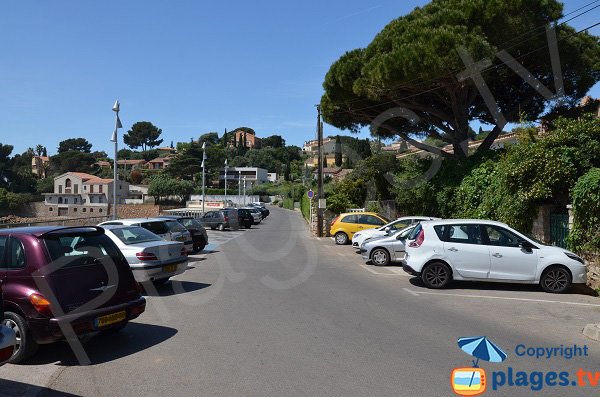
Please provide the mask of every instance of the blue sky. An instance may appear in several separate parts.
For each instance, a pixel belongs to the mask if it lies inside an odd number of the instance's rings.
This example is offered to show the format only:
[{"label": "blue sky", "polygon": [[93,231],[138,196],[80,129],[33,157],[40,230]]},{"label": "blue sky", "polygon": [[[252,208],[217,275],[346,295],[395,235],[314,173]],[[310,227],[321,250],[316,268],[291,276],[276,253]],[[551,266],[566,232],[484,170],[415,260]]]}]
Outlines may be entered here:
[{"label": "blue sky", "polygon": [[[72,137],[86,137],[93,145],[93,149],[112,153],[112,146],[109,141],[114,123],[112,104],[117,97],[121,103],[122,134],[136,121],[150,121],[162,129],[165,143],[186,141],[203,133],[245,126],[254,128],[259,136],[282,135],[289,144],[301,145],[303,141],[314,138],[316,115],[314,107],[322,93],[322,81],[330,65],[347,50],[366,46],[389,21],[408,12],[427,1],[377,1],[370,3],[354,0],[286,2],[270,1],[203,2],[191,0],[158,1],[154,0],[108,0],[96,1],[62,0],[44,1],[20,0],[4,4],[0,18],[0,142],[14,145],[16,154],[38,144],[46,145],[50,154],[55,153],[59,141]],[[599,21],[600,13],[597,9],[570,23],[578,29]],[[565,13],[593,1],[588,0],[565,1]],[[334,127],[325,126],[325,135],[339,133]],[[600,97],[598,84],[591,92]],[[597,26],[591,33],[600,34]]]}]

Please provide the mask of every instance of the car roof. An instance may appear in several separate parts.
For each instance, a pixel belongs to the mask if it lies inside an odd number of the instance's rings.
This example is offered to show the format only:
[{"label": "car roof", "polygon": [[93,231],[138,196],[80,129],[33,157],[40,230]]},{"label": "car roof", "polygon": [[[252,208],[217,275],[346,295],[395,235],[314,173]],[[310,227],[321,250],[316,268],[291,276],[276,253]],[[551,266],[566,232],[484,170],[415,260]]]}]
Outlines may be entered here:
[{"label": "car roof", "polygon": [[163,222],[168,221],[168,219],[160,218],[156,217],[158,218],[138,218],[120,219],[108,221],[101,223],[100,225],[101,227],[104,223],[117,222],[121,222],[125,225],[132,225],[137,223],[152,222]]},{"label": "car roof", "polygon": [[102,225],[101,227],[108,230],[120,229],[131,228],[138,228],[141,226],[135,225]]},{"label": "car roof", "polygon": [[432,220],[422,221],[423,224],[432,225],[434,226],[439,225],[456,224],[460,223],[461,224],[486,224],[491,225],[504,226],[509,227],[506,223],[490,220],[476,219],[444,219],[442,220]]},{"label": "car roof", "polygon": [[8,228],[4,229],[0,229],[0,234],[4,235],[9,234],[18,234],[29,235],[39,237],[50,232],[58,231],[63,230],[88,230],[96,228],[93,226],[81,226],[77,227],[59,226],[26,226],[24,227]]},{"label": "car roof", "polygon": [[340,214],[340,218],[341,216],[352,215],[372,215],[380,217],[381,215],[378,214],[373,212],[350,212],[348,213],[344,213]]}]

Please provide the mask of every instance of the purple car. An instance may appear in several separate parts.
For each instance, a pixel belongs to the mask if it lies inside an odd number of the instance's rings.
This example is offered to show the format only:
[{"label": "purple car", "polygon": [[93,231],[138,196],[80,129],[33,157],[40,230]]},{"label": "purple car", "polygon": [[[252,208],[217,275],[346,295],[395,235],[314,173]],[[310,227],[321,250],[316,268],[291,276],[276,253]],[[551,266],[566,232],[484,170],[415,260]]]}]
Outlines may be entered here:
[{"label": "purple car", "polygon": [[4,324],[15,331],[17,339],[16,349],[9,362],[19,363],[34,355],[39,344],[46,344],[66,339],[66,334],[74,337],[101,331],[114,332],[124,328],[127,323],[145,311],[146,302],[125,258],[101,227],[26,227],[0,230],[0,276],[4,298]]}]

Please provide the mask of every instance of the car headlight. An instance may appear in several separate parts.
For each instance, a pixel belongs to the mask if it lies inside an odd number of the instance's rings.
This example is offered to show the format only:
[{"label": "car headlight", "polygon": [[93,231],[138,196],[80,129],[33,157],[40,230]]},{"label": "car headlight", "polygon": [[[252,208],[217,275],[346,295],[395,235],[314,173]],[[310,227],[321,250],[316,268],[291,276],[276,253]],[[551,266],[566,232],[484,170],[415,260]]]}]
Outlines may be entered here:
[{"label": "car headlight", "polygon": [[565,252],[565,255],[571,259],[572,259],[581,263],[582,264],[584,264],[584,260],[580,257],[574,254],[567,252]]}]

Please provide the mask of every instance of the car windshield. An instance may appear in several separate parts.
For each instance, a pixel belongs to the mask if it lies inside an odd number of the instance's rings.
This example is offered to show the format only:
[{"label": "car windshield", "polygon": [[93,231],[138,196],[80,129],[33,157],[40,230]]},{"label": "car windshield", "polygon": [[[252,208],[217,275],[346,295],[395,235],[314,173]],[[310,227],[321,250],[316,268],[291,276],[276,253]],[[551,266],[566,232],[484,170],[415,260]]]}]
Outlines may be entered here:
[{"label": "car windshield", "polygon": [[167,226],[166,222],[160,221],[154,221],[150,222],[145,222],[141,224],[142,227],[152,232],[157,235],[166,234],[169,232],[168,226]]},{"label": "car windshield", "polygon": [[177,221],[166,221],[167,226],[169,231],[172,232],[184,232],[188,230],[182,225],[182,224]]},{"label": "car windshield", "polygon": [[407,239],[410,240],[414,240],[419,233],[422,229],[422,224],[420,223],[418,223],[411,231],[407,236]]},{"label": "car windshield", "polygon": [[109,232],[113,234],[123,242],[124,244],[129,245],[139,243],[144,243],[154,241],[161,241],[161,238],[155,234],[141,227],[123,227],[125,228],[110,229]]}]

